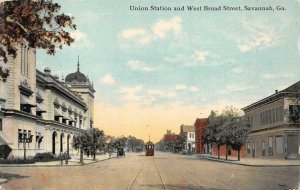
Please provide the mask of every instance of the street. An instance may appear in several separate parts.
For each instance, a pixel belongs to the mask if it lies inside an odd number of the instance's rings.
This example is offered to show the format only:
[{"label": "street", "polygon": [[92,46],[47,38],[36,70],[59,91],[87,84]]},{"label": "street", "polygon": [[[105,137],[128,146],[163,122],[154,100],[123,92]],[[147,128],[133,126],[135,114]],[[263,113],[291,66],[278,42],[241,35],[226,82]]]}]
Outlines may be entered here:
[{"label": "street", "polygon": [[155,152],[155,157],[147,157],[142,153],[127,153],[125,158],[116,158],[84,166],[54,167],[4,167],[0,168],[0,178],[7,178],[7,182],[0,182],[0,189],[19,189],[33,190],[48,189],[58,189],[63,190],[70,189],[83,189],[88,190],[92,189],[109,190],[123,190],[121,189],[142,190],[146,189],[153,190],[157,189],[180,190],[186,190],[207,189],[211,190],[222,189],[251,189],[255,190],[262,189],[298,189],[300,167],[252,167],[228,164],[204,160],[200,160],[195,157],[169,153]]}]

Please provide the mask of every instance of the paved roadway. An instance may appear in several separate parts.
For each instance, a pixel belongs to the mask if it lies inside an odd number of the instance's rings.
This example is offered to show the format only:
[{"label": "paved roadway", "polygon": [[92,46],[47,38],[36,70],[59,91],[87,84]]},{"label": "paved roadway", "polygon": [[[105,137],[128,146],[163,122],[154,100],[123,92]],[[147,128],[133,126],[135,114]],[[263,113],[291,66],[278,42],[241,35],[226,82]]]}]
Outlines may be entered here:
[{"label": "paved roadway", "polygon": [[7,183],[0,182],[0,190],[4,189],[8,190],[13,189],[39,190],[44,189],[74,190],[79,189],[90,190],[94,189],[101,190],[145,190],[167,189],[170,190],[187,190],[206,189],[210,190],[237,189],[245,190],[274,189],[298,189],[300,178],[300,167],[252,167],[236,165],[196,159],[197,158],[181,155],[156,152],[155,157],[147,157],[141,154],[127,154],[125,158],[117,158],[92,164],[91,165],[67,167],[20,167],[0,168],[0,178],[5,176],[9,179]]}]

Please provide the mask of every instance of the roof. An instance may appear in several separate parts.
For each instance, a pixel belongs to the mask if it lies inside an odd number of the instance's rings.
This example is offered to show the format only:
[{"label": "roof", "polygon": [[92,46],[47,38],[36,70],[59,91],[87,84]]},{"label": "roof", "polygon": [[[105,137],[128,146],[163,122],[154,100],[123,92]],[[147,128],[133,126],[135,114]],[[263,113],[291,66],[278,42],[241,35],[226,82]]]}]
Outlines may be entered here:
[{"label": "roof", "polygon": [[164,141],[167,142],[165,141],[169,142],[176,141],[178,137],[178,135],[176,134],[165,134],[164,137]]},{"label": "roof", "polygon": [[281,91],[282,92],[295,92],[300,93],[300,81],[299,81],[294,84]]},{"label": "roof", "polygon": [[44,73],[38,70],[36,70],[37,72],[36,74],[37,82],[45,88],[51,88],[55,90],[59,93],[61,93],[64,97],[68,98],[84,108],[86,110],[87,110],[87,106],[82,97],[81,97],[65,85],[56,79],[49,73]]},{"label": "roof", "polygon": [[283,90],[278,92],[276,90],[276,93],[269,96],[256,102],[249,105],[241,109],[243,110],[248,111],[259,106],[264,105],[277,100],[288,96],[289,97],[293,97],[289,95],[298,94],[298,98],[299,97],[300,91],[300,81],[297,82]]},{"label": "roof", "polygon": [[195,126],[193,125],[183,125],[179,126],[181,127],[181,132],[185,133],[186,132],[195,132]]},{"label": "roof", "polygon": [[87,82],[88,80],[86,76],[82,73],[80,72],[80,68],[79,59],[78,57],[77,71],[73,73],[68,74],[65,79],[65,82],[74,82],[72,81],[79,82]]},{"label": "roof", "polygon": [[87,79],[85,75],[78,70],[76,71],[78,72],[72,73],[67,75],[65,79],[66,82],[72,82],[74,81],[79,82],[87,82]]}]

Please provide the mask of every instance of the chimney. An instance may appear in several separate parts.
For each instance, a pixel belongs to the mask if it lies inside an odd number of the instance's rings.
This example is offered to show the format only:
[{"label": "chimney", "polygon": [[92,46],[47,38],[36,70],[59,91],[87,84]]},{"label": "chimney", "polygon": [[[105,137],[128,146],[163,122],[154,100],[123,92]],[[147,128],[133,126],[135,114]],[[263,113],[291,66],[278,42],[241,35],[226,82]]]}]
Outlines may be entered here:
[{"label": "chimney", "polygon": [[279,93],[278,92],[277,88],[275,91],[275,94]]}]

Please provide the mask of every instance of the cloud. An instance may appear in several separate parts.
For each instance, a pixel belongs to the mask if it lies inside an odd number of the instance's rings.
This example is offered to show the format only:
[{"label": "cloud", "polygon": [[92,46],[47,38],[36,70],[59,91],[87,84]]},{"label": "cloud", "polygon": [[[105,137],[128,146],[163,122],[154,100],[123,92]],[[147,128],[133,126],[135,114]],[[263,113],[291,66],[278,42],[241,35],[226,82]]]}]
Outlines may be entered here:
[{"label": "cloud", "polygon": [[94,45],[89,39],[87,35],[79,30],[77,30],[70,32],[70,35],[73,39],[74,37],[74,43],[70,46],[77,49],[85,48],[89,48],[94,47]]},{"label": "cloud", "polygon": [[245,72],[242,68],[236,67],[231,70],[232,72],[237,74],[241,74]]},{"label": "cloud", "polygon": [[267,25],[261,22],[252,22],[254,23],[248,22],[243,22],[242,25],[243,26],[241,31],[244,32],[240,35],[230,35],[231,38],[237,43],[238,47],[241,52],[246,52],[251,51],[257,49],[264,49],[264,48],[273,46],[277,44],[278,44],[280,38],[278,30],[277,30],[273,27],[264,27]]},{"label": "cloud", "polygon": [[179,34],[182,30],[182,24],[181,26],[182,20],[180,17],[177,16],[169,20],[160,20],[153,25],[152,30],[153,33],[155,37],[157,37],[161,39],[165,37],[167,33],[171,32],[173,31],[175,35]]},{"label": "cloud", "polygon": [[233,92],[237,92],[249,90],[254,88],[255,87],[251,85],[237,84],[229,84],[231,85],[227,85],[225,88],[225,91],[221,91],[221,93],[226,94],[232,93]]},{"label": "cloud", "polygon": [[265,73],[261,75],[261,78],[267,80],[271,80],[281,78],[294,78],[295,76],[294,74],[285,72],[280,72],[278,73]]},{"label": "cloud", "polygon": [[193,92],[198,92],[199,90],[197,87],[193,86],[180,85],[176,85],[175,88],[175,90],[179,91],[183,91],[187,90]]},{"label": "cloud", "polygon": [[188,67],[201,66],[214,66],[226,64],[235,62],[235,60],[231,59],[221,59],[219,55],[208,51],[203,51],[195,50],[190,54],[176,54],[172,57],[164,57],[164,61],[168,62],[169,63],[178,63],[183,64],[183,65]]},{"label": "cloud", "polygon": [[105,84],[109,84],[110,85],[115,84],[115,80],[112,76],[111,74],[107,74],[103,76],[100,80],[101,83]]},{"label": "cloud", "polygon": [[123,31],[120,35],[122,38],[127,39],[132,39],[136,41],[140,44],[144,45],[150,43],[151,39],[151,35],[147,33],[144,29],[138,28],[134,29],[127,29]]},{"label": "cloud", "polygon": [[[145,29],[143,28],[131,28],[123,30],[119,35],[120,40],[126,40],[122,42],[124,42],[141,45],[146,45],[159,39],[161,39],[165,38],[168,34],[172,33],[176,36],[180,36],[180,34],[183,34],[182,29],[182,19],[177,16],[171,19],[167,20],[160,19],[151,26]],[[123,45],[121,46],[128,47],[124,45]]]},{"label": "cloud", "polygon": [[137,71],[150,72],[152,72],[158,69],[156,68],[155,68],[148,66],[143,62],[138,60],[129,60],[127,64],[127,66],[129,66],[132,70]]},{"label": "cloud", "polygon": [[120,87],[120,91],[119,91],[122,95],[122,97],[121,98],[127,102],[140,102],[142,100],[142,96],[137,95],[137,93],[141,92],[143,89],[144,88],[143,85],[137,85],[133,87]]}]

